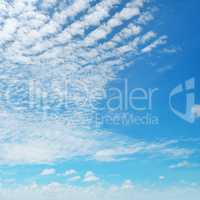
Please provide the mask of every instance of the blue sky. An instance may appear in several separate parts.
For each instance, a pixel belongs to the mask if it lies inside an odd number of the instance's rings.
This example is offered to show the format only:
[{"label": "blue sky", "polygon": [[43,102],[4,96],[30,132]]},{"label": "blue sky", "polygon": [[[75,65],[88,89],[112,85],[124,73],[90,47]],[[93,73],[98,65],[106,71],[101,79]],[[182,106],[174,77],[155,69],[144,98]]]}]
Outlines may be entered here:
[{"label": "blue sky", "polygon": [[[32,199],[51,199],[51,195],[56,200],[68,197],[72,200],[85,199],[102,199],[132,200],[133,196],[137,199],[160,199],[163,195],[167,199],[198,200],[200,188],[200,154],[199,150],[200,144],[199,130],[200,126],[200,82],[198,66],[200,62],[199,58],[200,44],[199,32],[200,22],[198,18],[198,14],[200,3],[195,0],[188,1],[156,0],[21,0],[7,1],[3,0],[0,3],[0,124],[0,194],[3,200],[11,199],[15,200]],[[184,90],[173,96],[170,107],[170,94],[179,86],[183,86]],[[189,93],[196,100],[192,103],[185,100]],[[195,81],[189,84],[191,90],[186,91],[187,80]],[[189,117],[193,116],[193,122],[189,121]],[[178,115],[172,109],[183,114]],[[185,108],[189,108],[187,114]]]}]

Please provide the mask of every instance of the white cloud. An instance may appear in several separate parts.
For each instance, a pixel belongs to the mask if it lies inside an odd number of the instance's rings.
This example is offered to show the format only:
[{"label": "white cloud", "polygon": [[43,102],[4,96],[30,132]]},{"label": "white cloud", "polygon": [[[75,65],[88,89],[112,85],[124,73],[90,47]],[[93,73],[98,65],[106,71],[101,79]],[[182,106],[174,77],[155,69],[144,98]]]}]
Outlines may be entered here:
[{"label": "white cloud", "polygon": [[151,31],[148,32],[144,35],[143,36],[141,39],[141,43],[144,44],[147,42],[148,42],[152,39],[156,37],[157,34],[155,32]]},{"label": "white cloud", "polygon": [[198,168],[200,165],[200,164],[196,163],[194,163],[186,161],[182,161],[182,162],[177,163],[169,166],[170,169],[174,169],[185,168]]},{"label": "white cloud", "polygon": [[18,26],[18,23],[16,19],[12,18],[5,20],[4,25],[1,31],[0,32],[0,45],[1,45],[13,39],[14,35],[15,32]]},{"label": "white cloud", "polygon": [[[176,147],[177,141],[170,141],[154,143],[139,142],[139,141],[132,145],[127,144],[123,146],[123,145],[116,147],[104,149],[97,151],[93,158],[98,161],[105,162],[121,161],[125,160],[131,156],[144,153],[148,155],[164,156],[169,159],[180,158],[186,158],[194,154],[194,151],[190,149],[182,148],[178,148]],[[176,146],[174,148],[173,144],[174,145]]]},{"label": "white cloud", "polygon": [[145,24],[154,19],[154,18],[151,12],[147,11],[148,12],[145,12],[141,15],[140,16],[138,19],[138,23],[143,24]]},{"label": "white cloud", "polygon": [[149,45],[142,49],[142,53],[149,53],[155,48],[161,45],[166,44],[167,40],[167,37],[165,36],[163,36],[153,42]]},{"label": "white cloud", "polygon": [[121,55],[126,54],[128,52],[135,52],[133,53],[137,54],[140,48],[140,45],[143,45],[148,42],[152,39],[156,37],[156,33],[152,31],[150,31],[141,36],[139,36],[135,38],[130,42],[128,44],[122,45],[116,49]]},{"label": "white cloud", "polygon": [[64,174],[67,176],[69,176],[77,174],[77,171],[73,169],[69,169],[71,170],[66,170]]},{"label": "white cloud", "polygon": [[160,180],[162,181],[166,179],[165,176],[160,176],[159,179]]},{"label": "white cloud", "polygon": [[124,182],[121,187],[123,188],[121,189],[133,189],[134,187],[134,185],[132,181],[131,180],[128,180],[124,181]]},{"label": "white cloud", "polygon": [[86,42],[87,44],[93,43],[101,39],[104,39],[113,29],[114,28],[124,23],[122,22],[125,20],[131,19],[131,18],[140,14],[140,10],[139,8],[143,6],[144,1],[142,0],[140,1],[134,1],[130,2],[123,8],[121,12],[117,13],[106,23],[99,27],[88,36],[87,35]]},{"label": "white cloud", "polygon": [[107,162],[120,160],[122,159],[123,161],[123,157],[127,157],[125,156],[136,154],[142,152],[144,150],[143,145],[144,144],[138,144],[138,147],[137,144],[135,146],[125,147],[121,147],[109,149],[106,149],[98,151],[95,155],[94,158],[99,161]]},{"label": "white cloud", "polygon": [[101,21],[105,19],[105,18],[109,16],[109,12],[111,8],[113,8],[116,4],[120,3],[120,0],[115,0],[105,1],[106,0],[102,1],[95,6],[89,9],[89,10],[87,13],[81,20],[74,23],[70,26],[68,27],[66,31],[72,33],[72,35],[76,34],[81,35],[83,36],[84,30],[88,28],[90,26],[99,26]]},{"label": "white cloud", "polygon": [[176,147],[172,148],[165,148],[161,150],[161,154],[162,153],[169,156],[173,158],[187,158],[194,154],[195,152],[195,150],[191,149],[183,148],[179,148]]},{"label": "white cloud", "polygon": [[168,66],[161,67],[156,70],[158,73],[163,73],[173,70],[174,66],[170,65],[166,65]]},{"label": "white cloud", "polygon": [[115,45],[115,43],[119,43],[123,41],[125,40],[123,39],[129,39],[127,38],[132,37],[138,35],[142,30],[143,29],[139,26],[134,25],[136,24],[130,24],[125,28],[123,29],[117,34],[112,38],[112,42],[116,42],[112,44],[113,49]]},{"label": "white cloud", "polygon": [[169,168],[173,169],[180,168],[185,168],[189,167],[190,163],[189,165],[189,162],[185,161],[181,162],[180,162],[174,165],[170,165]]},{"label": "white cloud", "polygon": [[70,181],[74,182],[80,180],[82,178],[79,176],[73,176],[69,178],[69,182]]},{"label": "white cloud", "polygon": [[83,181],[88,183],[95,182],[99,181],[99,177],[98,177],[91,171],[87,171],[84,176],[84,177]]},{"label": "white cloud", "polygon": [[56,170],[53,168],[48,168],[50,169],[45,169],[39,174],[42,176],[47,176],[52,175],[56,173]]},{"label": "white cloud", "polygon": [[[82,12],[88,8],[89,6],[89,0],[84,0],[86,1],[80,0],[76,0],[71,4],[65,7],[64,8],[64,9],[59,12],[55,12],[51,21],[48,22],[50,23],[45,24],[40,31],[41,35],[42,36],[44,37],[49,35],[50,33],[55,34],[63,35],[64,37],[64,34],[60,33],[62,34],[58,33],[62,30],[63,23],[64,24],[71,18],[75,17],[78,13]],[[52,6],[52,4],[55,4],[54,0],[51,1],[54,1],[49,3],[45,2],[44,2],[43,6],[48,8],[48,6]]]},{"label": "white cloud", "polygon": [[42,2],[42,6],[47,9],[51,7],[55,6],[55,5],[57,2],[57,0],[43,0]]}]

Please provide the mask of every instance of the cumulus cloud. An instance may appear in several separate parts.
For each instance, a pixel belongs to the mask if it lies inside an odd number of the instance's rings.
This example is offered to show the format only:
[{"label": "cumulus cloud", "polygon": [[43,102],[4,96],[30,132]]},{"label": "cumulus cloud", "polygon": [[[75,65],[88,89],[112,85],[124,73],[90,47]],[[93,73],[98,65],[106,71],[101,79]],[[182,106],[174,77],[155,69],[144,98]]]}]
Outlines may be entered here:
[{"label": "cumulus cloud", "polygon": [[95,173],[91,171],[87,171],[84,176],[84,177],[83,181],[87,183],[95,182],[99,181],[99,177],[98,177],[94,174]]}]

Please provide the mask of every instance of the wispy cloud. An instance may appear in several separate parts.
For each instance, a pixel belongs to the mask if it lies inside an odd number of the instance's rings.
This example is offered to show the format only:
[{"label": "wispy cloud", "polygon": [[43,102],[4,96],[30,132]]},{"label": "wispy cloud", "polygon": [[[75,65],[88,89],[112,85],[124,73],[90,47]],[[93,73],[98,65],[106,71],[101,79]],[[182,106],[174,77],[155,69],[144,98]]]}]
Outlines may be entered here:
[{"label": "wispy cloud", "polygon": [[69,169],[71,170],[66,170],[64,174],[64,175],[69,176],[76,175],[77,173],[77,171],[73,169]]},{"label": "wispy cloud", "polygon": [[156,70],[158,73],[165,73],[174,69],[174,66],[172,65],[166,65],[168,66],[161,67]]},{"label": "wispy cloud", "polygon": [[142,53],[149,53],[158,46],[161,45],[166,44],[167,40],[167,36],[163,36],[153,42],[149,45],[142,49]]},{"label": "wispy cloud", "polygon": [[189,167],[190,163],[189,165],[189,162],[185,161],[181,162],[180,162],[174,165],[170,165],[169,168],[173,169],[180,168],[185,168]]},{"label": "wispy cloud", "polygon": [[181,158],[187,158],[191,156],[191,155],[195,153],[194,150],[185,148],[181,148],[177,147],[177,146],[179,142],[177,141],[172,141],[153,143],[142,142],[138,141],[139,142],[135,142],[135,144],[131,144],[125,143],[125,145],[120,147],[119,146],[114,148],[109,148],[97,151],[98,152],[94,155],[94,159],[98,161],[106,162],[121,161],[125,160],[132,156],[140,154],[145,154],[151,156],[163,156],[168,159]]},{"label": "wispy cloud", "polygon": [[[122,161],[130,157],[141,154],[159,156],[171,159],[172,158],[187,158],[196,153],[195,149],[181,147],[181,141],[172,141],[148,142],[141,140],[136,141],[131,139],[126,139],[122,136],[118,136],[113,133],[102,131],[95,131],[90,129],[82,130],[75,128],[66,124],[60,120],[51,120],[39,122],[33,118],[24,120],[18,119],[15,115],[4,112],[0,117],[1,120],[6,122],[0,127],[1,132],[0,141],[0,162],[3,164],[16,164],[39,163],[37,164],[46,163],[50,163],[61,160],[70,160],[78,157],[85,160],[89,159],[103,162]],[[13,127],[9,127],[11,123]],[[9,134],[6,130],[10,130]],[[71,171],[66,173],[73,173]]]},{"label": "wispy cloud", "polygon": [[195,163],[191,163],[187,161],[184,161],[177,163],[169,166],[170,169],[174,169],[189,168],[195,168],[200,166],[200,164]]},{"label": "wispy cloud", "polygon": [[56,173],[56,170],[54,168],[50,168],[48,169],[44,169],[40,174],[40,175],[45,176],[47,176],[52,175]]},{"label": "wispy cloud", "polygon": [[82,178],[79,176],[73,176],[69,178],[69,181],[76,182],[74,181],[78,181]]}]

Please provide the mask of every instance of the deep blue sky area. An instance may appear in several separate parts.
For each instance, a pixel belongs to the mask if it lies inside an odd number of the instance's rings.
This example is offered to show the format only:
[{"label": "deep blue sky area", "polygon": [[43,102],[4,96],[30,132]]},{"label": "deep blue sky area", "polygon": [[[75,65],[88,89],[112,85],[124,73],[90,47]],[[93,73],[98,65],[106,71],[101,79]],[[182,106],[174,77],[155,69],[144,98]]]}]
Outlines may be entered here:
[{"label": "deep blue sky area", "polygon": [[[199,90],[200,92],[200,74],[199,67],[200,59],[199,55],[200,49],[200,39],[199,35],[200,23],[198,15],[200,2],[193,0],[191,1],[154,1],[157,3],[159,10],[156,14],[156,21],[149,25],[155,30],[168,36],[168,46],[171,47],[177,48],[177,52],[174,54],[165,54],[158,51],[156,55],[154,54],[148,55],[142,58],[140,58],[126,70],[120,73],[120,78],[123,79],[128,78],[129,86],[131,88],[139,87],[150,88],[159,88],[159,92],[155,97],[155,102],[154,113],[160,114],[160,122],[159,126],[148,126],[144,128],[143,126],[120,126],[108,127],[120,133],[140,138],[163,138],[167,137],[171,138],[182,137],[199,137],[199,129],[200,127],[199,120],[194,124],[189,124],[176,117],[171,112],[168,106],[169,92],[177,85],[184,82],[184,81],[194,77],[196,80],[196,104],[200,102]],[[184,96],[181,96],[184,98],[179,98],[178,105],[183,111],[185,101]],[[156,69],[171,66],[170,70],[158,73]],[[116,83],[117,87],[121,87],[119,84],[119,79]]]}]

